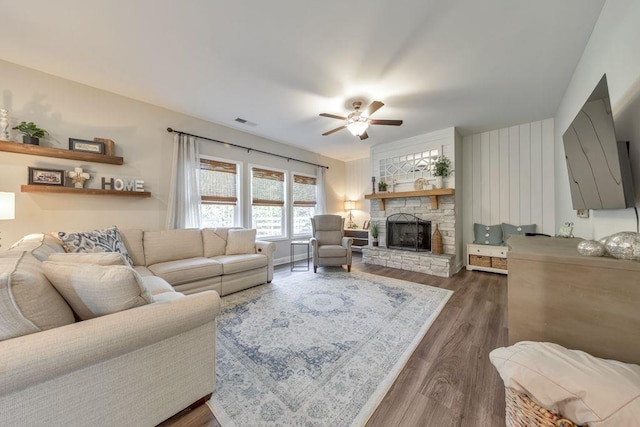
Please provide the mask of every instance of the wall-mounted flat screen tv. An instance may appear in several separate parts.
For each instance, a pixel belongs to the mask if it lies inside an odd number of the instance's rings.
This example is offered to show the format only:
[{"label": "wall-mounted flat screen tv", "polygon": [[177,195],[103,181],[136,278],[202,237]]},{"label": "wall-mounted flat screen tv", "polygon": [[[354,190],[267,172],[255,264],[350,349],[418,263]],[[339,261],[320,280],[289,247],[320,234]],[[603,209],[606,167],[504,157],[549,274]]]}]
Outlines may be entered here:
[{"label": "wall-mounted flat screen tv", "polygon": [[614,125],[610,103],[606,75],[604,75],[563,136],[565,154],[569,178],[573,209],[622,209],[634,206],[634,193],[629,156],[628,142],[616,140]]}]

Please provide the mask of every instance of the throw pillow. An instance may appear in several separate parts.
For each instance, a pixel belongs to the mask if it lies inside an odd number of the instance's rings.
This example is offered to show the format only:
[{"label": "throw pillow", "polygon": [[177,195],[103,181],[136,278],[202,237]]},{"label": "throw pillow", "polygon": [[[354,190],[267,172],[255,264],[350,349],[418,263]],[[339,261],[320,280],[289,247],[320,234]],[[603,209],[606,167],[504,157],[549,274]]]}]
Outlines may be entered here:
[{"label": "throw pillow", "polygon": [[228,233],[226,251],[226,255],[245,254],[255,254],[255,243],[257,230],[253,229],[248,230],[244,229],[230,229]]},{"label": "throw pillow", "polygon": [[503,239],[506,244],[508,238],[512,235],[523,235],[526,233],[536,233],[536,224],[518,226],[504,223],[502,223],[501,226],[502,227]]},{"label": "throw pillow", "polygon": [[493,245],[501,245],[503,241],[503,236],[502,229],[500,225],[495,225],[487,226],[482,224],[474,223],[474,244]]},{"label": "throw pillow", "polygon": [[51,254],[58,253],[64,253],[64,250],[59,239],[53,236],[42,233],[36,233],[25,236],[17,242],[12,245],[9,250],[12,251],[29,251],[36,258],[40,261],[46,260]]},{"label": "throw pillow", "polygon": [[113,226],[102,230],[96,230],[85,232],[74,232],[70,233],[64,232],[58,232],[57,236],[61,241],[66,252],[72,253],[83,252],[87,253],[104,252],[117,252],[123,254],[130,266],[134,264],[128,253],[127,249],[122,240],[119,232],[116,226]]},{"label": "throw pillow", "polygon": [[91,264],[65,263],[46,261],[42,264],[44,273],[56,289],[62,296],[80,319],[85,320],[113,313],[148,304],[152,302],[152,296],[145,287],[139,274],[129,266],[102,266]]},{"label": "throw pillow", "polygon": [[0,341],[32,333],[55,328],[74,323],[75,319],[69,306],[43,274],[40,261],[28,251],[8,251],[0,253]]},{"label": "throw pillow", "polygon": [[56,253],[49,256],[47,260],[52,262],[75,263],[90,264],[106,266],[111,265],[128,265],[127,261],[121,253],[115,252],[106,252],[104,253]]}]

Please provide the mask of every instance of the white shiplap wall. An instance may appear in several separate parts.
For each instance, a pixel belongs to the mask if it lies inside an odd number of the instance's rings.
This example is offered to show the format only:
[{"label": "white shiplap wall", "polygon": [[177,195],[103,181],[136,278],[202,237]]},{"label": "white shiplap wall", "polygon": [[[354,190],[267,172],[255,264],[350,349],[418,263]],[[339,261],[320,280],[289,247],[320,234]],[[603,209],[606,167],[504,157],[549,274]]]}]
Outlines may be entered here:
[{"label": "white shiplap wall", "polygon": [[356,210],[353,211],[354,222],[361,228],[364,222],[370,219],[369,208],[369,201],[364,199],[365,194],[371,194],[371,177],[372,175],[370,158],[364,158],[345,162],[345,200],[356,200]]},{"label": "white shiplap wall", "polygon": [[473,241],[473,223],[480,223],[488,225],[506,223],[517,225],[537,224],[537,232],[554,235],[556,227],[554,216],[555,209],[554,170],[554,125],[553,118],[463,137],[463,237],[465,244]]}]

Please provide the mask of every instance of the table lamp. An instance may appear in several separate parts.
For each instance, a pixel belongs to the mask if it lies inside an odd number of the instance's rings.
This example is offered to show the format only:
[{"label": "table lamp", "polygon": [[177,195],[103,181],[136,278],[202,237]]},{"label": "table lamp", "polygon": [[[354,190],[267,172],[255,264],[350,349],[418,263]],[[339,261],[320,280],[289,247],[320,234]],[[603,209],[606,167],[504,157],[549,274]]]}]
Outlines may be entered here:
[{"label": "table lamp", "polygon": [[353,228],[357,228],[353,221],[352,210],[355,209],[355,201],[350,200],[346,200],[348,201],[345,201],[345,210],[350,212],[349,213],[347,227],[347,228],[351,229]]},{"label": "table lamp", "polygon": [[[15,219],[15,194],[11,192],[0,192],[0,220],[8,220]],[[1,235],[0,238],[1,241]]]}]

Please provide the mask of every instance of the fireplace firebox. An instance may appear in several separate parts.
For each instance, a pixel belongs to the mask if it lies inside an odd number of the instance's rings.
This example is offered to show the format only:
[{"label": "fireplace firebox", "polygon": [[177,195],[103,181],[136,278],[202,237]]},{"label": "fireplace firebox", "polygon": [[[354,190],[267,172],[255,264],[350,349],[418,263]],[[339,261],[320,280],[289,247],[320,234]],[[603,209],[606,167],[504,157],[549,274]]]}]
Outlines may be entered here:
[{"label": "fireplace firebox", "polygon": [[431,221],[421,219],[413,215],[400,213],[388,216],[386,219],[386,238],[387,248],[414,251],[431,251]]}]

